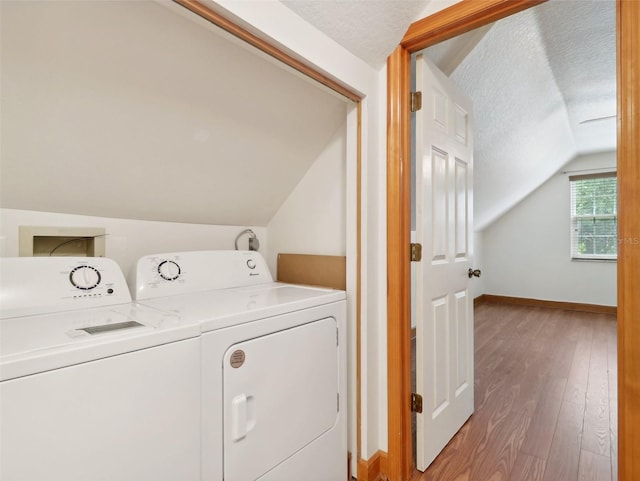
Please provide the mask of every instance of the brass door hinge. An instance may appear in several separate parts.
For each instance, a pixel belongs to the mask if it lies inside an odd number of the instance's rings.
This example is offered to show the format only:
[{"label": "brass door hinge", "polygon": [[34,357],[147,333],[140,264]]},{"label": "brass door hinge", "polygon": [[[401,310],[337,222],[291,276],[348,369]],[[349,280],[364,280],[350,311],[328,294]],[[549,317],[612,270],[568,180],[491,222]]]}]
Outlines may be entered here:
[{"label": "brass door hinge", "polygon": [[421,109],[422,107],[422,92],[418,91],[414,92],[411,92],[410,96],[411,98],[411,112],[415,112]]},{"label": "brass door hinge", "polygon": [[411,243],[410,252],[411,259],[409,259],[413,262],[417,262],[421,261],[422,257],[422,248],[421,244],[417,243]]},{"label": "brass door hinge", "polygon": [[412,412],[421,413],[423,412],[423,400],[422,396],[416,393],[412,393],[411,396],[411,408]]}]

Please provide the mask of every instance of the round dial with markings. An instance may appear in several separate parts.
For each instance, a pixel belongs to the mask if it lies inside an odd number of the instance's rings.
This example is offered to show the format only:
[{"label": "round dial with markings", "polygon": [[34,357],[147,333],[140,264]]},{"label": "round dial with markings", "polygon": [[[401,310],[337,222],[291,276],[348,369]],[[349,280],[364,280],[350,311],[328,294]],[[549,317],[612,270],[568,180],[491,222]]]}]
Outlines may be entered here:
[{"label": "round dial with markings", "polygon": [[101,275],[97,269],[88,265],[80,265],[71,270],[69,277],[71,284],[78,289],[83,290],[89,290],[93,289],[99,285],[101,281]]},{"label": "round dial with markings", "polygon": [[177,263],[173,261],[166,260],[161,262],[158,266],[158,272],[161,278],[170,281],[176,280],[180,277],[181,271],[180,267]]}]

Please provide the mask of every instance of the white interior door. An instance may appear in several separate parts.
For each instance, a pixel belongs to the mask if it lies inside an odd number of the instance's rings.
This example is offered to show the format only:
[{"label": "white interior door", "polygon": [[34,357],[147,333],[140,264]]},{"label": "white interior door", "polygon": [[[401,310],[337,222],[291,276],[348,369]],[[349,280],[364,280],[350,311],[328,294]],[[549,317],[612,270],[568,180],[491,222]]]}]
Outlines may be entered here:
[{"label": "white interior door", "polygon": [[472,200],[473,154],[471,119],[472,106],[470,100],[455,87],[451,81],[422,55],[416,57],[416,84],[422,92],[423,108],[416,113],[416,241],[422,245],[422,261],[416,264],[416,390],[423,398],[423,412],[417,415],[417,468],[424,471],[472,413],[474,405],[473,338],[473,300],[469,293],[469,270],[472,266]]}]

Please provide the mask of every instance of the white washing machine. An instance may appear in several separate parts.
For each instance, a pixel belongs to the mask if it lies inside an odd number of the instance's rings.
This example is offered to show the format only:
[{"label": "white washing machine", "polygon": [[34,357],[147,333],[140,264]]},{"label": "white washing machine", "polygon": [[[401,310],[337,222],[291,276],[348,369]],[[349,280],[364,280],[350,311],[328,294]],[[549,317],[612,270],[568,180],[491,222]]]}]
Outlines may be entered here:
[{"label": "white washing machine", "polygon": [[202,481],[344,481],[347,475],[346,392],[346,297],[344,291],[291,285],[274,282],[261,255],[251,251],[202,251],[164,254],[144,257],[138,261],[136,275],[136,297],[138,302],[201,324],[203,392]]},{"label": "white washing machine", "polygon": [[201,371],[200,326],[185,324],[176,316],[133,303],[122,272],[115,262],[104,258],[43,257],[39,258],[1,258],[0,264],[0,478],[4,481],[200,481]]}]

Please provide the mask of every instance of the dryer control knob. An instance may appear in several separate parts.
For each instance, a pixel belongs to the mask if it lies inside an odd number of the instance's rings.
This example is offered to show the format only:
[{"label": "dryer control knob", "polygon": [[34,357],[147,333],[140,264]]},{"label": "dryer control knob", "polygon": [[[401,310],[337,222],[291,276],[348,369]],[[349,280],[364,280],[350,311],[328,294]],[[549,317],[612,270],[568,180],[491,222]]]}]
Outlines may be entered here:
[{"label": "dryer control knob", "polygon": [[98,270],[92,266],[82,265],[74,268],[70,273],[69,278],[72,285],[81,290],[90,290],[98,286],[101,281],[101,276]]},{"label": "dryer control knob", "polygon": [[181,273],[180,267],[177,263],[173,261],[168,261],[166,260],[161,262],[158,266],[158,272],[162,278],[166,280],[171,281],[178,279]]}]

